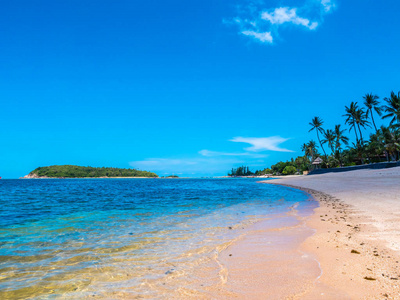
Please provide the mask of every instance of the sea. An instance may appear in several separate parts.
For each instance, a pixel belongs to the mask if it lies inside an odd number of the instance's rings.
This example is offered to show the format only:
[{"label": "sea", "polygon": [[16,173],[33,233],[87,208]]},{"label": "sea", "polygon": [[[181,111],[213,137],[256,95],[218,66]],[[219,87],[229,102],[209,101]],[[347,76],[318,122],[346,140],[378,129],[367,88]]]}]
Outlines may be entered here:
[{"label": "sea", "polygon": [[[242,178],[223,178],[219,179],[56,179],[0,180],[0,299],[120,299],[166,299],[184,289],[189,290],[194,295],[210,296],[209,291],[201,282],[211,278],[207,275],[212,261],[218,261],[219,254],[247,234],[247,229],[257,223],[271,220],[274,228],[287,226],[282,216],[291,216],[295,208],[298,219],[309,216],[318,205],[308,194],[292,188],[260,183],[260,179]],[[183,299],[185,294],[179,294]]]}]

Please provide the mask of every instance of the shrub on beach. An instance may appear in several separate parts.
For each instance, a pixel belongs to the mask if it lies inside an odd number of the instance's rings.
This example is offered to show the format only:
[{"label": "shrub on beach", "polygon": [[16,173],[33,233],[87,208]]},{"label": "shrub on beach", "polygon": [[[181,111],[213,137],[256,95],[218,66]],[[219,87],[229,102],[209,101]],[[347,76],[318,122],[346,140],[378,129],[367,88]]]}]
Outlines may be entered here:
[{"label": "shrub on beach", "polygon": [[285,175],[292,175],[296,173],[297,171],[297,169],[293,166],[286,166],[283,171],[282,174]]}]

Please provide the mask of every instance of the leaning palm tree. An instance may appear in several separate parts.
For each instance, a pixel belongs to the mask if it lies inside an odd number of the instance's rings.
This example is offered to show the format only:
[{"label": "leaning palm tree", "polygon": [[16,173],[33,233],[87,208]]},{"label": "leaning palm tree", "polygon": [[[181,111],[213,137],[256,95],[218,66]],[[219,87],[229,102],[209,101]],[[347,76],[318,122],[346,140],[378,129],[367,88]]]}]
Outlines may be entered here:
[{"label": "leaning palm tree", "polygon": [[316,130],[317,134],[317,137],[320,145],[324,153],[324,154],[326,158],[326,153],[324,149],[320,139],[319,134],[320,133],[324,134],[324,129],[322,128],[323,122],[323,120],[319,117],[317,116],[312,119],[312,120],[309,124],[312,128],[308,131],[311,132],[312,130]]},{"label": "leaning palm tree", "polygon": [[392,90],[390,98],[384,98],[387,104],[383,106],[383,108],[386,113],[383,117],[383,119],[390,118],[392,118],[390,122],[390,126],[400,127],[400,91],[397,96]]},{"label": "leaning palm tree", "polygon": [[364,99],[364,105],[367,107],[366,116],[368,118],[370,114],[376,133],[378,130],[374,121],[373,113],[373,109],[380,117],[382,114],[382,109],[379,105],[379,100],[378,102],[379,97],[370,93],[371,94],[367,94],[363,97]]},{"label": "leaning palm tree", "polygon": [[345,113],[343,116],[346,117],[345,124],[349,124],[350,126],[350,131],[353,129],[355,133],[356,137],[356,143],[359,144],[358,134],[357,133],[355,116],[358,109],[358,107],[357,102],[351,102],[350,106],[349,107],[345,106],[346,115]]}]

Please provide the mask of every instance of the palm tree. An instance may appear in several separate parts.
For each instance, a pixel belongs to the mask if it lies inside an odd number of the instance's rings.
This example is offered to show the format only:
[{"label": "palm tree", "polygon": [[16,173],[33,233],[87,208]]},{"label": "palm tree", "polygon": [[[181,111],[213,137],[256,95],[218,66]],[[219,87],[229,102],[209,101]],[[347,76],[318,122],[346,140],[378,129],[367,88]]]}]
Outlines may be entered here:
[{"label": "palm tree", "polygon": [[365,145],[357,144],[352,143],[352,145],[351,150],[354,151],[358,159],[359,158],[361,160],[361,164],[364,164],[364,158],[363,156],[365,152]]},{"label": "palm tree", "polygon": [[361,143],[362,145],[364,144],[361,128],[362,126],[365,130],[365,125],[370,126],[368,121],[367,118],[367,114],[362,108],[355,110],[354,119],[355,121],[359,130]]},{"label": "palm tree", "polygon": [[387,128],[382,125],[383,126],[379,129],[378,129],[376,133],[370,135],[369,144],[367,145],[367,149],[370,153],[371,155],[375,157],[380,161],[381,156],[383,152],[388,161],[389,161],[388,153],[385,148],[383,138],[383,131]]},{"label": "palm tree", "polygon": [[346,145],[348,145],[349,139],[348,137],[344,135],[345,129],[343,130],[340,129],[341,125],[335,125],[335,128],[333,132],[334,137],[335,141],[334,142],[335,146],[334,157],[339,161],[339,165],[342,166],[343,166],[342,160],[342,156],[341,149],[342,143]]},{"label": "palm tree", "polygon": [[353,129],[355,133],[356,137],[356,143],[359,144],[358,134],[357,133],[355,116],[358,109],[358,107],[357,102],[351,102],[350,106],[349,107],[345,106],[346,115],[345,113],[343,116],[346,117],[345,124],[349,124],[350,126],[350,130]]},{"label": "palm tree", "polygon": [[391,156],[394,160],[398,160],[399,158],[400,144],[400,128],[392,127],[386,127],[382,126],[381,128],[383,141],[384,141],[386,151],[387,151],[389,156]]},{"label": "palm tree", "polygon": [[319,117],[317,116],[312,119],[312,120],[309,124],[312,128],[308,131],[311,132],[312,130],[316,130],[317,134],[317,137],[321,147],[324,153],[324,154],[326,158],[326,153],[324,149],[319,136],[319,132],[322,132],[320,133],[324,134],[324,129],[322,128],[323,122],[323,120]]},{"label": "palm tree", "polygon": [[379,105],[379,100],[378,102],[379,97],[370,93],[371,94],[367,94],[363,97],[364,99],[364,105],[367,107],[366,116],[368,118],[370,114],[376,133],[378,130],[374,121],[373,113],[373,109],[380,117],[382,114],[382,109]]},{"label": "palm tree", "polygon": [[303,154],[307,157],[308,157],[307,148],[307,144],[305,143],[303,143],[301,147],[301,151],[305,153]]},{"label": "palm tree", "polygon": [[307,144],[303,144],[302,147],[302,151],[306,152],[305,153],[305,156],[309,159],[311,163],[313,162],[315,157],[317,153],[317,149],[316,142],[312,140],[310,140]]},{"label": "palm tree", "polygon": [[331,150],[332,156],[334,153],[335,143],[336,137],[335,139],[335,134],[333,130],[332,130],[329,129],[324,132],[324,139],[322,140],[322,144],[328,143],[328,145]]},{"label": "palm tree", "polygon": [[341,127],[340,123],[339,125],[335,125],[335,129],[334,132],[336,140],[335,142],[336,148],[335,150],[340,152],[341,148],[341,143],[348,145],[349,141],[349,139],[348,137],[344,135],[345,129],[343,130],[341,130],[340,125]]},{"label": "palm tree", "polygon": [[[383,108],[387,114],[383,116],[383,119],[389,118],[393,118],[390,122],[390,126],[400,127],[400,91],[397,96],[392,90],[390,98],[384,98],[384,99],[387,103],[387,105],[384,105]],[[397,124],[394,125],[395,121]]]}]

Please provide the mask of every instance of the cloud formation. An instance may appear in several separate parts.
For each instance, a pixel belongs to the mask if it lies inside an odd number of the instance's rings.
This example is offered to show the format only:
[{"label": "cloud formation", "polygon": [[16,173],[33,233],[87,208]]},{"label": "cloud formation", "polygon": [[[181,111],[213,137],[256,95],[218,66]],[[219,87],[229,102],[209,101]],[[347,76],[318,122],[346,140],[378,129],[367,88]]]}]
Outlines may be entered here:
[{"label": "cloud formation", "polygon": [[234,25],[239,27],[239,33],[262,43],[272,44],[277,36],[279,36],[279,31],[282,26],[300,27],[309,30],[315,30],[323,21],[325,15],[332,12],[335,7],[335,0],[304,0],[302,5],[295,7],[284,6],[268,8],[263,1],[248,0],[246,5],[239,6],[238,12],[238,16],[230,22],[225,20],[226,24]]},{"label": "cloud formation", "polygon": [[261,15],[261,19],[269,21],[272,24],[276,24],[280,25],[286,23],[291,23],[295,25],[301,25],[311,30],[315,29],[318,25],[318,22],[312,22],[308,19],[300,17],[297,14],[297,9],[295,8],[284,7],[280,7],[271,12],[263,12]]},{"label": "cloud formation", "polygon": [[335,8],[335,2],[334,4],[333,0],[321,0],[321,4],[324,8],[325,12],[330,12],[331,10]]},{"label": "cloud formation", "polygon": [[271,43],[273,42],[273,38],[272,37],[271,32],[257,32],[249,30],[244,30],[246,31],[242,31],[242,34],[252,37],[262,42],[267,42]]},{"label": "cloud formation", "polygon": [[240,137],[236,137],[229,141],[236,142],[246,143],[251,145],[253,146],[245,148],[246,151],[257,152],[270,150],[268,151],[289,152],[294,152],[291,150],[279,147],[280,144],[288,140],[287,138],[283,138],[278,136],[272,136],[274,137],[260,138],[252,138]]}]

